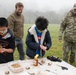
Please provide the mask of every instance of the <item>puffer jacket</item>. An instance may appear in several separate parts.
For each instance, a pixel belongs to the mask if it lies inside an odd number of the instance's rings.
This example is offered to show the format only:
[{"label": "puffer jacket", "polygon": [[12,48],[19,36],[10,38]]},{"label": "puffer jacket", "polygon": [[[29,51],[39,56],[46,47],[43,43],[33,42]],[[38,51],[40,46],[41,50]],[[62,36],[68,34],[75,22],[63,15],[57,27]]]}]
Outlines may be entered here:
[{"label": "puffer jacket", "polygon": [[[27,47],[26,51],[26,55],[30,57],[30,58],[34,58],[35,54],[36,54],[36,50],[41,48],[40,47],[40,46],[38,42],[37,35],[35,29],[35,25],[33,25],[28,31],[28,33],[26,39],[26,43]],[[42,32],[41,40],[41,44],[45,46],[47,46],[47,50],[49,50],[50,46],[51,48],[52,43],[49,31],[46,29]],[[40,50],[40,56],[44,56],[45,52],[42,50]]]}]

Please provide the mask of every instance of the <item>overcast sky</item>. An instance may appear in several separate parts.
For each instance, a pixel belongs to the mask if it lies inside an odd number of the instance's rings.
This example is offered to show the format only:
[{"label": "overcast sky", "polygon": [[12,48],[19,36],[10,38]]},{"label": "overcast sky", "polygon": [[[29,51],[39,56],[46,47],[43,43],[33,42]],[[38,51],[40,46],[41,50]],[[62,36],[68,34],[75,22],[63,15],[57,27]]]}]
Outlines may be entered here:
[{"label": "overcast sky", "polygon": [[31,10],[36,11],[34,10],[40,11],[44,11],[49,10],[47,11],[52,10],[59,11],[60,9],[69,8],[67,7],[71,8],[72,8],[72,7],[76,2],[76,0],[0,0],[0,4],[1,6],[6,8],[7,5],[9,7],[7,8],[12,8],[13,7],[14,8],[15,3],[18,2],[22,2],[24,4],[25,8],[25,10]]},{"label": "overcast sky", "polygon": [[33,9],[38,10],[56,10],[57,11],[61,9],[69,7],[70,7],[71,9],[74,4],[75,2],[76,4],[76,0],[25,0],[25,5],[26,3],[25,7],[26,5],[28,9],[32,9],[33,11]]}]

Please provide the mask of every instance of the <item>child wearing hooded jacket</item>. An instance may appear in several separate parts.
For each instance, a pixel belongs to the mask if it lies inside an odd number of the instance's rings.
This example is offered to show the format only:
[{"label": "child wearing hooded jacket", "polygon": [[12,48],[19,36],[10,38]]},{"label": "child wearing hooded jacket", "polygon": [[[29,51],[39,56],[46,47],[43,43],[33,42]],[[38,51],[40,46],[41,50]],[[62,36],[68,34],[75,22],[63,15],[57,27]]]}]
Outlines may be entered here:
[{"label": "child wearing hooded jacket", "polygon": [[38,54],[39,57],[43,57],[44,56],[46,51],[49,50],[50,46],[51,48],[52,43],[50,34],[48,28],[47,30],[48,24],[49,23],[47,19],[42,16],[39,16],[36,20],[34,25],[28,30],[28,33],[26,39],[26,43],[27,47],[26,52],[26,59],[33,59],[36,54]]},{"label": "child wearing hooded jacket", "polygon": [[15,47],[15,39],[13,33],[12,35],[12,31],[8,28],[8,22],[6,18],[2,17],[0,17],[0,63],[6,63],[10,61],[13,61],[13,59],[14,61],[13,54]]}]

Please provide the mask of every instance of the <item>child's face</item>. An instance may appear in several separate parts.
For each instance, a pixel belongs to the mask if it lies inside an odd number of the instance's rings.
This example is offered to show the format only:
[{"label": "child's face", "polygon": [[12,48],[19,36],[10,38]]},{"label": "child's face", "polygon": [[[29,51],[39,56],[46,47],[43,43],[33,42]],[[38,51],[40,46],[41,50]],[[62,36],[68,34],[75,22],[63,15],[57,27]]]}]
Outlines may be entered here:
[{"label": "child's face", "polygon": [[43,32],[43,30],[38,30],[39,32]]},{"label": "child's face", "polygon": [[7,27],[0,27],[0,35],[3,35],[7,33]]}]

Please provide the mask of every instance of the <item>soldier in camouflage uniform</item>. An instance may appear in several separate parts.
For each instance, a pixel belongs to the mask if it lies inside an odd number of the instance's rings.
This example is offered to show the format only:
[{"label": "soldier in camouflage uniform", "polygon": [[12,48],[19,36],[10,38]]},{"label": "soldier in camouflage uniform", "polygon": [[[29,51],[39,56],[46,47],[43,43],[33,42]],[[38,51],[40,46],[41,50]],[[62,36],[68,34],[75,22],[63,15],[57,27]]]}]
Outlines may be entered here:
[{"label": "soldier in camouflage uniform", "polygon": [[75,61],[75,57],[76,45],[76,4],[74,4],[73,9],[68,12],[70,13],[67,13],[66,17],[64,19],[61,24],[60,28],[59,37],[59,41],[63,40],[62,39],[62,36],[64,32],[64,37],[63,50],[64,51],[63,54],[63,60],[67,62],[68,62],[68,54],[70,51],[70,59],[69,60],[71,64]]},{"label": "soldier in camouflage uniform", "polygon": [[24,29],[24,18],[22,14],[21,14],[23,10],[23,6],[24,7],[22,3],[21,2],[17,2],[19,3],[16,3],[15,8],[15,12],[12,14],[7,18],[8,20],[9,27],[11,28],[15,36],[15,45],[17,46],[20,57],[20,60],[23,60],[24,58],[24,51],[22,37],[23,39]]}]

